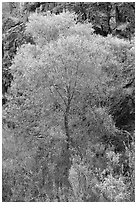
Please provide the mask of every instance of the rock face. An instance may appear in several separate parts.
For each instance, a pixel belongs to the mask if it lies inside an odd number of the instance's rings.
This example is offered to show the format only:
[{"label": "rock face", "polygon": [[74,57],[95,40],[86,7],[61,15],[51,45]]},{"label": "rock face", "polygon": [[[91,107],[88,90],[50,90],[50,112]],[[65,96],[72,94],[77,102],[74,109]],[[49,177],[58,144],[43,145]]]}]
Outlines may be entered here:
[{"label": "rock face", "polygon": [[[5,92],[6,94],[13,78],[10,72],[9,68],[12,64],[12,61],[17,51],[17,50],[22,44],[30,42],[30,43],[34,43],[32,38],[26,35],[25,32],[25,23],[20,21],[18,18],[14,18],[10,17],[3,20],[3,24],[2,31],[3,29],[2,38],[2,73],[3,77],[2,78],[2,90],[3,98],[5,99]],[[6,100],[2,100],[4,105],[6,102]]]}]

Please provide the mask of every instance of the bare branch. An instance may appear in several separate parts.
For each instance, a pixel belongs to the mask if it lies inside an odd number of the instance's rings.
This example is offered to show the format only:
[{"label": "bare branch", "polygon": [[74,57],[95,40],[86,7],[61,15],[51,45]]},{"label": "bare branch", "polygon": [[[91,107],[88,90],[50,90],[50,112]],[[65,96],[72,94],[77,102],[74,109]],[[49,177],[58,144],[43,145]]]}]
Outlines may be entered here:
[{"label": "bare branch", "polygon": [[74,95],[75,89],[77,84],[78,76],[78,67],[80,66],[77,65],[76,75],[76,79],[74,85],[72,94],[70,100],[72,100]]},{"label": "bare branch", "polygon": [[67,107],[67,104],[65,100],[59,91],[57,86],[53,84],[52,85],[55,89],[63,101],[66,107]]}]

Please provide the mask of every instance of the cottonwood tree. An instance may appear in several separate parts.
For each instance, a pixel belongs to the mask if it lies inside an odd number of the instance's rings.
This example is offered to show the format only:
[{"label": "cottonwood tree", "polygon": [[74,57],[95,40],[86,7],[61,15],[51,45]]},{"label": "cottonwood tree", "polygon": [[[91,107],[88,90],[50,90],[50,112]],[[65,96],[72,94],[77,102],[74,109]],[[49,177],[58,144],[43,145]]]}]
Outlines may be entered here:
[{"label": "cottonwood tree", "polygon": [[59,16],[41,16],[39,15],[33,16],[27,26],[27,32],[32,33],[36,45],[26,44],[21,47],[16,55],[11,69],[14,79],[11,88],[10,102],[5,109],[4,116],[15,123],[14,132],[17,140],[21,138],[26,141],[28,146],[31,148],[38,144],[38,142],[41,138],[46,147],[46,154],[41,153],[41,158],[47,158],[36,165],[43,165],[43,185],[45,184],[46,170],[42,162],[53,163],[54,168],[49,169],[53,172],[55,183],[58,188],[64,186],[70,187],[68,178],[71,165],[71,149],[75,147],[73,143],[73,139],[76,135],[71,135],[71,124],[76,117],[78,117],[79,113],[78,109],[81,109],[83,95],[88,91],[97,95],[104,96],[107,89],[108,76],[102,70],[103,65],[106,65],[110,60],[111,54],[104,42],[102,44],[103,37],[98,37],[92,34],[91,26],[88,24],[82,25],[79,33],[79,24],[75,25],[72,14],[64,13]]}]

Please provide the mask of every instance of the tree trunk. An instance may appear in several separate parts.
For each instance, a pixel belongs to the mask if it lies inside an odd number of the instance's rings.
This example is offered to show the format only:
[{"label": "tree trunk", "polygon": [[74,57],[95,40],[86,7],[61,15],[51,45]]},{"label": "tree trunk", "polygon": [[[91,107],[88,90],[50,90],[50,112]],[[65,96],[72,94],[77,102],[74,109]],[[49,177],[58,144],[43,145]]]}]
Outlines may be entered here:
[{"label": "tree trunk", "polygon": [[70,139],[69,124],[69,117],[70,105],[71,101],[70,96],[70,91],[68,88],[68,98],[66,106],[66,109],[64,115],[64,126],[67,139],[66,141],[67,143],[67,149],[69,149]]},{"label": "tree trunk", "polygon": [[66,112],[64,116],[64,123],[65,131],[67,138],[66,140],[67,144],[67,149],[69,149],[70,137],[69,131],[68,118],[68,112]]},{"label": "tree trunk", "polygon": [[112,33],[111,32],[111,27],[110,23],[111,17],[111,13],[112,5],[111,8],[109,4],[107,7],[107,18],[108,30],[108,34]]},{"label": "tree trunk", "polygon": [[117,4],[115,7],[115,14],[116,26],[118,26],[121,22],[122,21],[121,18],[120,12]]}]

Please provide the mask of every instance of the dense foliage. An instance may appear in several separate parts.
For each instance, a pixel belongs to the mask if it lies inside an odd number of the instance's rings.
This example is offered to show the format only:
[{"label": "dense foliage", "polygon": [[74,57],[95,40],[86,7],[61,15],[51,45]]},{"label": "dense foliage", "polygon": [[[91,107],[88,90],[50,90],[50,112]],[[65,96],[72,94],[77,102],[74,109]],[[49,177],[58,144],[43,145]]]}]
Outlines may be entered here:
[{"label": "dense foliage", "polygon": [[[100,22],[104,30],[104,21],[101,23],[100,20],[107,10],[107,17],[113,13],[114,18],[118,19],[113,12],[119,10],[119,22],[120,20],[120,13],[128,9],[126,3],[52,3],[33,3],[11,4],[4,4],[5,11],[2,23],[6,22],[3,28],[4,40],[6,35],[11,38],[11,44],[7,50],[7,56],[11,55],[9,62],[7,71],[11,78],[8,86],[8,90],[4,91],[7,101],[3,106],[3,164],[2,168],[3,172],[3,201],[18,202],[46,202],[50,201],[65,202],[133,202],[135,198],[135,170],[134,165],[135,161],[134,108],[135,99],[134,80],[134,64],[135,60],[134,39],[131,40],[131,36],[134,32],[130,32],[130,38],[125,40],[115,36],[109,21],[105,32],[110,35],[98,35],[94,24],[98,23],[91,21],[91,13],[97,13],[95,17],[99,17],[98,21]],[[6,12],[12,13],[13,10],[18,12],[14,12],[13,27],[9,28],[7,22]],[[127,18],[130,19],[130,26],[133,27],[134,19],[127,13],[126,21],[121,17],[123,23],[127,23]],[[10,51],[13,46],[14,39],[17,39],[17,46],[14,47],[14,54]],[[4,48],[3,64],[7,62],[5,56],[5,45]],[[4,65],[3,81],[6,79],[5,69],[6,65]],[[11,37],[13,33],[11,29],[15,29],[15,36]],[[134,11],[134,4],[129,4]],[[45,13],[48,9],[53,12]],[[18,19],[15,25],[15,18]],[[23,17],[27,14],[27,19]],[[54,10],[58,8],[59,12]],[[8,39],[5,43],[9,43]],[[31,13],[29,17],[28,12]]]},{"label": "dense foliage", "polygon": [[92,2],[88,3],[84,2],[27,2],[4,2],[2,5],[2,16],[3,20],[2,22],[3,34],[2,38],[3,60],[3,84],[2,82],[3,88],[3,104],[5,104],[7,99],[5,93],[7,93],[8,88],[10,85],[12,80],[12,76],[8,68],[12,65],[12,60],[17,50],[20,46],[26,42],[33,43],[32,39],[29,38],[29,36],[24,35],[24,28],[29,17],[31,13],[41,13],[42,15],[46,15],[49,13],[53,13],[57,15],[65,11],[76,12],[74,13],[78,15],[75,19],[76,23],[81,22],[82,23],[86,21],[91,22],[94,29],[94,33],[106,36],[109,34],[112,34],[122,38],[130,39],[131,40],[134,35],[135,29],[135,2],[103,2],[105,3],[97,2]]}]

